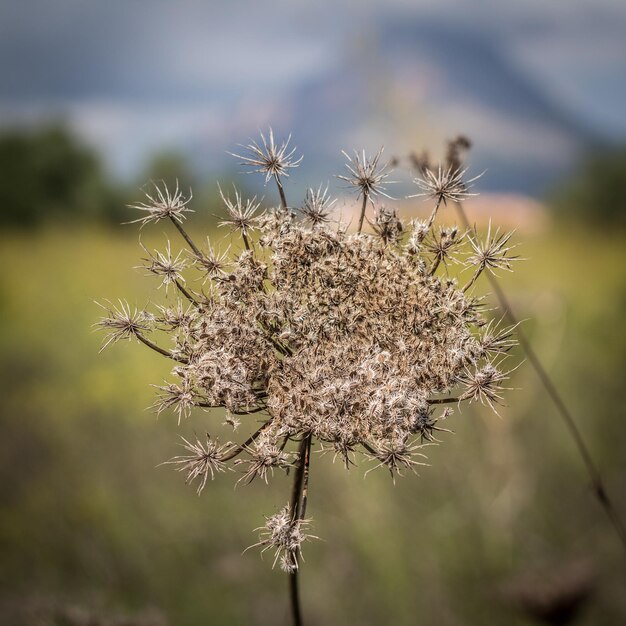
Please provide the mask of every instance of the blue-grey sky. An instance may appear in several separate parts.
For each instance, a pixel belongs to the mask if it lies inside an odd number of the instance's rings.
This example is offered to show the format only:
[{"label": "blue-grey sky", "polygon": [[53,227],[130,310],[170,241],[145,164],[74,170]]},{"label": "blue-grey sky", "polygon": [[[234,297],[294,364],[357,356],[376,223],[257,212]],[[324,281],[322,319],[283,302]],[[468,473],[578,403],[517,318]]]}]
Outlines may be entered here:
[{"label": "blue-grey sky", "polygon": [[338,141],[337,152],[349,143],[390,143],[402,150],[419,141],[426,144],[463,129],[472,134],[486,164],[509,154],[522,161],[565,159],[583,135],[623,141],[626,135],[626,4],[623,0],[521,0],[515,3],[479,0],[263,0],[105,0],[4,0],[0,6],[0,119],[5,125],[60,115],[105,153],[113,169],[125,175],[137,170],[148,151],[169,145],[192,153],[208,164],[222,157],[223,151],[269,124],[301,135],[312,143],[329,134],[323,149]]}]

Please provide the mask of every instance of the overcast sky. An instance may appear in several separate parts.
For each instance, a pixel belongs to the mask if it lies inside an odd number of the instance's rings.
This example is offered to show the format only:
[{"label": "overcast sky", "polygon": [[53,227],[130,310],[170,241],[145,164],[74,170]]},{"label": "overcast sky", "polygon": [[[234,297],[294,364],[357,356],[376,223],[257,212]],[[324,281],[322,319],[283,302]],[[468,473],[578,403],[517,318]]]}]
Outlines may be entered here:
[{"label": "overcast sky", "polygon": [[135,167],[146,151],[161,146],[183,144],[195,133],[218,138],[247,133],[271,120],[277,102],[297,87],[327,73],[356,41],[366,41],[381,20],[396,17],[441,21],[500,38],[508,54],[553,97],[590,126],[608,136],[626,138],[626,2],[622,0],[521,0],[517,2],[452,0],[311,1],[285,0],[104,0],[4,0],[0,5],[0,116],[5,124],[59,113],[105,150],[117,169]]}]

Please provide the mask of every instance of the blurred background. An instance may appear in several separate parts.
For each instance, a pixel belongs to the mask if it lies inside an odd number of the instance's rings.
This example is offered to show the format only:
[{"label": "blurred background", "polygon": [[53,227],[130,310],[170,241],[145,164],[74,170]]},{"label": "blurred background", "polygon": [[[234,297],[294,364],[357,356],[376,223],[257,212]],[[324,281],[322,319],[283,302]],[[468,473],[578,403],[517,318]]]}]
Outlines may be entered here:
[{"label": "blurred background", "polygon": [[[233,489],[234,476],[221,476],[199,497],[172,468],[155,466],[179,452],[177,437],[211,430],[228,437],[219,414],[198,413],[178,426],[174,415],[155,416],[147,408],[170,366],[136,345],[124,344],[98,355],[101,339],[90,327],[101,313],[93,300],[122,297],[139,306],[164,296],[139,269],[138,228],[120,223],[136,217],[125,205],[140,198],[143,183],[158,178],[194,189],[192,232],[200,238],[215,229],[217,179],[276,200],[255,176],[240,176],[236,159],[226,154],[271,125],[280,138],[290,133],[305,158],[285,187],[294,205],[306,187],[328,181],[343,207],[346,191],[333,176],[343,169],[341,150],[385,148],[386,156],[444,155],[445,141],[461,133],[473,140],[467,162],[482,195],[467,206],[473,220],[515,227],[525,261],[502,280],[535,348],[570,405],[622,518],[626,518],[626,418],[622,396],[626,356],[626,245],[626,4],[618,0],[492,2],[475,0],[295,1],[110,0],[106,2],[11,0],[0,3],[0,263],[0,429],[0,623],[19,626],[257,624],[288,624],[287,579],[254,551],[240,552],[256,540],[252,531],[286,502],[288,479]],[[479,407],[452,416],[442,445],[429,449],[430,466],[395,483],[378,471],[363,479],[366,461],[348,472],[326,455],[315,459],[309,507],[318,541],[306,546],[302,581],[304,610],[311,624],[622,624],[626,622],[625,552],[595,499],[577,450],[527,362],[516,371],[500,418]],[[165,225],[142,230],[142,242],[163,246]],[[400,202],[405,217],[425,214],[429,207],[420,202]],[[399,171],[399,198],[409,189],[410,173]]]}]

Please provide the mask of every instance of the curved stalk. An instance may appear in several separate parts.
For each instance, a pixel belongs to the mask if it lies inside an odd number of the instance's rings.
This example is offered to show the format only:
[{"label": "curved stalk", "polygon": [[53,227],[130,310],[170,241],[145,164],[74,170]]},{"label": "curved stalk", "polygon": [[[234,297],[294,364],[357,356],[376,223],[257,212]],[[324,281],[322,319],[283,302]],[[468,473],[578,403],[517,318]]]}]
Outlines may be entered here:
[{"label": "curved stalk", "polygon": [[145,337],[141,333],[137,332],[135,335],[139,341],[148,347],[162,355],[167,357],[175,361],[182,363],[188,363],[188,359],[184,357],[180,356],[176,356],[166,349],[162,348]]},{"label": "curved stalk", "polygon": [[[626,529],[612,500],[609,496],[599,471],[595,463],[573,416],[551,378],[538,357],[522,329],[518,326],[516,336],[520,345],[527,356],[530,363],[574,441],[592,484],[594,493],[623,545],[626,551]],[[508,298],[496,278],[490,271],[486,273],[491,286],[510,324],[515,325],[520,324],[518,318],[512,308]],[[468,230],[468,237],[473,237],[470,224],[461,202],[455,202],[460,219]]]},{"label": "curved stalk", "polygon": [[196,307],[199,307],[199,303],[195,300],[188,290],[183,286],[181,282],[177,279],[175,282],[176,287],[187,300]]}]

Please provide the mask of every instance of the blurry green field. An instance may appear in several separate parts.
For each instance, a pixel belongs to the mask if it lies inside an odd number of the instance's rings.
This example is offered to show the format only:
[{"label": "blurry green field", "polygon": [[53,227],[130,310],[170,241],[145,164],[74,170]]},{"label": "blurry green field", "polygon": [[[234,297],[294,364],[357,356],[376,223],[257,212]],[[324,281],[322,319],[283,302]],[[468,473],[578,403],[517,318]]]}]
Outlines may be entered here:
[{"label": "blurry green field", "polygon": [[[171,467],[155,467],[177,453],[177,435],[202,434],[207,427],[228,437],[219,414],[197,413],[178,427],[174,415],[156,416],[146,409],[154,399],[150,383],[159,383],[168,375],[169,363],[136,344],[120,344],[99,355],[101,337],[90,328],[101,312],[92,300],[124,298],[140,306],[165,295],[136,266],[141,255],[134,230],[115,232],[86,229],[0,236],[0,361],[2,388],[0,455],[0,623],[5,615],[17,615],[40,603],[80,605],[105,615],[135,614],[154,609],[175,626],[206,624],[287,624],[286,578],[255,551],[241,552],[256,540],[253,530],[288,500],[289,480],[277,475],[272,483],[233,488],[236,475],[220,475],[199,497]],[[583,467],[566,432],[526,363],[517,370],[500,418],[481,408],[456,413],[447,424],[456,434],[442,436],[443,444],[427,450],[431,466],[393,483],[380,472],[363,479],[367,461],[348,472],[330,456],[315,455],[309,508],[319,540],[306,546],[302,577],[304,609],[312,624],[527,624],[499,597],[502,583],[536,567],[557,571],[576,558],[592,562],[597,588],[579,624],[623,624],[626,613],[624,553],[591,493]],[[520,254],[529,259],[504,281],[538,351],[568,399],[622,514],[626,518],[626,415],[622,398],[626,355],[626,249],[619,235],[557,229],[525,239]],[[163,241],[162,228],[143,235],[146,241]]]}]

